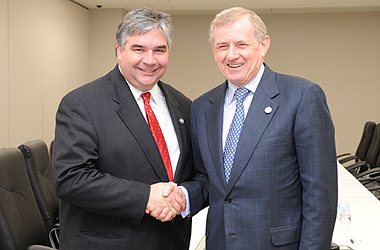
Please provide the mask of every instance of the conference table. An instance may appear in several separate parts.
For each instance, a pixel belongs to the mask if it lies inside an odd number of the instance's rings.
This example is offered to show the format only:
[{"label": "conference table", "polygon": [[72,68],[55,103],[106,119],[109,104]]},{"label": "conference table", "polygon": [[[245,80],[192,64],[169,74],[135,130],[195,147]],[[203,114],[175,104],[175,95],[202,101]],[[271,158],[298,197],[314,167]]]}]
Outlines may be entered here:
[{"label": "conference table", "polygon": [[338,187],[339,199],[345,196],[345,199],[349,205],[349,211],[351,215],[351,224],[348,233],[345,229],[345,226],[340,223],[337,216],[333,237],[333,242],[341,246],[341,249],[370,250],[380,250],[380,235],[379,231],[380,223],[380,201],[350,173],[340,164],[338,162]]},{"label": "conference table", "polygon": [[[339,215],[337,217],[332,241],[338,245],[339,245],[341,250],[349,249],[360,250],[380,250],[380,201],[370,192],[350,173],[340,164],[338,162],[338,200],[344,198],[349,205],[349,210],[351,217],[351,223],[347,231],[347,227],[338,221]],[[200,250],[204,249],[204,236],[206,220],[208,208],[201,210],[193,219],[192,234],[189,250],[199,249]]]}]

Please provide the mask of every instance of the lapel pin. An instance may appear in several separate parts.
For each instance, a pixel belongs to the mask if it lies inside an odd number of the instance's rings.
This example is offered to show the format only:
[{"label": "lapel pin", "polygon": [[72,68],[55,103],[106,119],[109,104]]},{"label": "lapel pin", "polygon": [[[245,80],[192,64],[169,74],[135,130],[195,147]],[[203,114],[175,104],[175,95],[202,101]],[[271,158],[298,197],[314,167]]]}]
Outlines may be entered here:
[{"label": "lapel pin", "polygon": [[266,114],[270,114],[272,112],[272,108],[268,106],[268,107],[265,108],[264,111]]},{"label": "lapel pin", "polygon": [[179,121],[180,124],[184,124],[184,119],[182,118],[180,118]]}]

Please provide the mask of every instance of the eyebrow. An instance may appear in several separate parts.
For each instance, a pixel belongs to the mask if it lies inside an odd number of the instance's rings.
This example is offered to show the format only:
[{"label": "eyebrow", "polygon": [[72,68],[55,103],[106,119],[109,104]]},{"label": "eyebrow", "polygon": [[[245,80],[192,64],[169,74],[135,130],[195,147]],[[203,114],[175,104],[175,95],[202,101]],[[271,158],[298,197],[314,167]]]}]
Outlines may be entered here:
[{"label": "eyebrow", "polygon": [[167,49],[167,45],[158,45],[160,46],[156,46],[156,48]]},{"label": "eyebrow", "polygon": [[219,42],[215,44],[216,47],[222,45],[229,44],[226,42]]},{"label": "eyebrow", "polygon": [[216,45],[223,44],[228,44],[228,42],[217,42]]},{"label": "eyebrow", "polygon": [[[132,46],[131,44],[131,48],[147,48],[147,46],[145,46],[137,44],[133,44]],[[154,47],[157,49],[157,48],[162,49],[167,49],[167,45],[159,45]]]},{"label": "eyebrow", "polygon": [[137,44],[133,44],[132,46],[131,44],[131,48],[142,48],[147,47],[142,45]]}]

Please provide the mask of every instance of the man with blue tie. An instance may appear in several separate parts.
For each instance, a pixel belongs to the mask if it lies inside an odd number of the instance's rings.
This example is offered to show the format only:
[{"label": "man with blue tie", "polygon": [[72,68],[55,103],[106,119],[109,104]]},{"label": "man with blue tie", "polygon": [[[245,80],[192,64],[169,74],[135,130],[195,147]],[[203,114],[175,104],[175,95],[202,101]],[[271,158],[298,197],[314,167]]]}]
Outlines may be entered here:
[{"label": "man with blue tie", "polygon": [[253,11],[238,7],[225,10],[218,14],[212,22],[210,28],[210,40],[216,63],[227,81],[196,99],[192,104],[191,117],[192,140],[196,175],[191,182],[180,183],[188,192],[187,201],[191,216],[209,205],[206,227],[206,250],[329,250],[336,216],[337,190],[337,173],[334,128],[323,91],[317,84],[302,78],[276,73],[263,62],[270,45],[270,40],[264,23]]}]

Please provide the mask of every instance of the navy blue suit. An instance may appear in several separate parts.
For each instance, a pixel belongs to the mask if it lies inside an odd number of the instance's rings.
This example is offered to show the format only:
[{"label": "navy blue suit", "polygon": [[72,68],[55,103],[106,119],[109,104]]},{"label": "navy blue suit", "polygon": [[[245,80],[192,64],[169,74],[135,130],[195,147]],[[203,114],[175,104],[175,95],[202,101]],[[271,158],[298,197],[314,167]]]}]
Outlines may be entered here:
[{"label": "navy blue suit", "polygon": [[209,205],[206,229],[206,242],[207,250],[299,250],[329,250],[336,216],[337,190],[337,173],[334,129],[323,91],[317,84],[301,78],[275,73],[265,64],[265,70],[254,96],[246,117],[238,145],[228,186],[224,179],[222,156],[222,143],[223,107],[227,85],[227,81],[206,93],[193,102],[191,111],[192,127],[192,138],[196,175],[192,182],[184,183],[189,192],[192,216],[205,206]]}]

